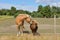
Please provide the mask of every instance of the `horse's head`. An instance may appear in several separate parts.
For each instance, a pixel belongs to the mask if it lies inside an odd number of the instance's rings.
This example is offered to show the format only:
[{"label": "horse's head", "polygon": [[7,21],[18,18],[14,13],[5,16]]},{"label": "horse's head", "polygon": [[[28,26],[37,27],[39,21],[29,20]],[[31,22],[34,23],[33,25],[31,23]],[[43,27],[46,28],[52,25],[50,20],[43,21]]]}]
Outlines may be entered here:
[{"label": "horse's head", "polygon": [[30,28],[33,34],[35,34],[37,32],[38,26],[37,22],[34,20],[33,19],[31,25],[30,23]]},{"label": "horse's head", "polygon": [[31,22],[32,18],[30,15],[27,15],[25,20],[26,20],[27,23],[28,21],[29,25],[32,21]]}]

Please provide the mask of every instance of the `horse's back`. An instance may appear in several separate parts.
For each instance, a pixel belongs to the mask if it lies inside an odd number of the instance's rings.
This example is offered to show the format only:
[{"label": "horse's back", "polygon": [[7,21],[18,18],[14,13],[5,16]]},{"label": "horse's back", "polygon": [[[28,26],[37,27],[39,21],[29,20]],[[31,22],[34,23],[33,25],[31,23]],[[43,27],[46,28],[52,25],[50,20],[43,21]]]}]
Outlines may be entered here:
[{"label": "horse's back", "polygon": [[[30,19],[28,14],[19,14],[16,18],[16,24],[17,24],[23,21],[27,18],[29,18]],[[27,19],[27,21],[28,21],[28,20]]]}]

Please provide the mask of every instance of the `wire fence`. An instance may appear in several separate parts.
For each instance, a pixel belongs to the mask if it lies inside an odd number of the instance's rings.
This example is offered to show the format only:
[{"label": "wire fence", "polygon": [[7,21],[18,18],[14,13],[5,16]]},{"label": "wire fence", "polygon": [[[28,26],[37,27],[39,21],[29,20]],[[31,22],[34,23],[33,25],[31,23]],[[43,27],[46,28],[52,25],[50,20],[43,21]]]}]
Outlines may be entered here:
[{"label": "wire fence", "polygon": [[[33,20],[37,20],[38,24],[38,32],[44,34],[60,34],[60,18],[56,18],[56,16],[53,17],[55,18],[33,18]],[[15,24],[14,23],[14,21],[15,20],[11,19],[8,21],[8,20],[4,22],[2,22],[0,26],[1,26],[0,29],[0,33],[16,33],[17,32],[16,29],[17,31]],[[27,23],[24,24],[26,30],[30,31],[31,33],[30,27],[28,26],[31,26]],[[8,22],[10,21],[11,21],[13,22]],[[12,24],[14,24],[15,25],[11,25]],[[7,23],[6,24],[6,22],[7,22]],[[8,25],[9,25],[9,26],[8,27]]]}]

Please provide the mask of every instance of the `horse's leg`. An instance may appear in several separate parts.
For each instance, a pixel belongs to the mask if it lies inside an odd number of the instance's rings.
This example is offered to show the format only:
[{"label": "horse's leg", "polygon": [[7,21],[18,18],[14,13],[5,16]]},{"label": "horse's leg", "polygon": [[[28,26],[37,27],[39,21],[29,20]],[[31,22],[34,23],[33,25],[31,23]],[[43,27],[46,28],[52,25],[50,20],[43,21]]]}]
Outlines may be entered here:
[{"label": "horse's leg", "polygon": [[17,25],[17,36],[19,36],[20,32],[20,25]]},{"label": "horse's leg", "polygon": [[24,30],[23,26],[24,28],[23,24],[20,28],[20,33],[23,34],[23,28]]},{"label": "horse's leg", "polygon": [[23,20],[20,28],[20,32],[23,34],[24,25],[24,21]]},{"label": "horse's leg", "polygon": [[17,29],[18,33],[17,31],[17,36],[22,33],[23,35],[23,30],[24,26],[22,25],[24,25],[24,21],[21,22],[17,25]]}]

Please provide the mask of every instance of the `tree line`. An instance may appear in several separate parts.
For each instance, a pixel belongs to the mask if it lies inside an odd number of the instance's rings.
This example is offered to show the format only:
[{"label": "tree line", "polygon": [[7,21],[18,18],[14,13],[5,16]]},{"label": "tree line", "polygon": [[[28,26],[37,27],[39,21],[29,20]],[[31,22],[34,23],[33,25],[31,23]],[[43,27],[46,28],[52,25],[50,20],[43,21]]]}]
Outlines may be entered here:
[{"label": "tree line", "polygon": [[13,16],[15,17],[19,14],[28,14],[32,16],[33,17],[38,18],[36,17],[41,18],[53,18],[55,14],[57,18],[60,17],[60,7],[47,5],[45,6],[39,5],[37,11],[32,11],[32,12],[25,10],[18,10],[14,7],[12,5],[11,9],[0,9],[0,15],[4,15]]}]

